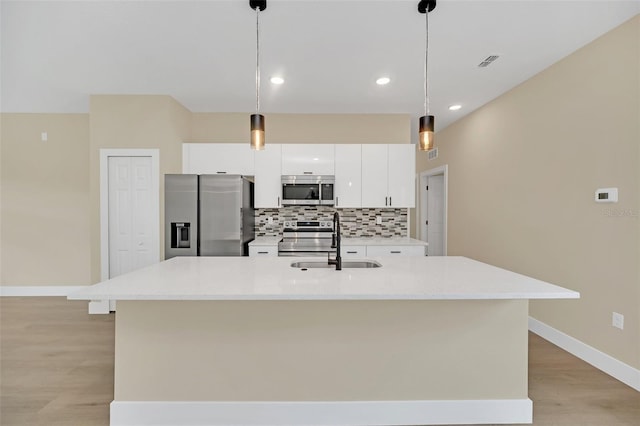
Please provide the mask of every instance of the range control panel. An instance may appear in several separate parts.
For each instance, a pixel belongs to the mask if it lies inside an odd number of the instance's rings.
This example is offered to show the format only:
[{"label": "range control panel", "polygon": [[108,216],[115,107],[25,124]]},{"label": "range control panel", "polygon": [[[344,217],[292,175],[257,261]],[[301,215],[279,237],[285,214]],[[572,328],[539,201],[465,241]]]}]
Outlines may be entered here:
[{"label": "range control panel", "polygon": [[333,221],[284,221],[283,226],[284,224],[285,231],[298,231],[303,230],[328,231],[332,231],[333,225]]}]

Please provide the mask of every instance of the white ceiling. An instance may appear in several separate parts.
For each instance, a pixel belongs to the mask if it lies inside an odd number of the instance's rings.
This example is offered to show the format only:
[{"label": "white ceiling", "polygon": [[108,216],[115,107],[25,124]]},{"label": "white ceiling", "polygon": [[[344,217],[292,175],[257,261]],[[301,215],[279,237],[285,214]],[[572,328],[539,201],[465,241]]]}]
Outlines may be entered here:
[{"label": "white ceiling", "polygon": [[[89,112],[89,94],[169,94],[194,112],[253,112],[255,108],[255,14],[247,0],[205,1],[1,1],[1,111],[6,112]],[[425,16],[417,12],[417,0],[340,1],[268,0],[268,8],[260,14],[262,88],[259,109],[264,113],[410,113],[414,118],[424,114],[424,64]],[[599,1],[441,0],[429,17],[429,93],[431,113],[435,115],[437,131],[522,82],[640,12],[640,1]],[[496,54],[501,57],[486,69],[476,67],[485,57]],[[281,75],[287,80],[283,86],[274,86],[267,80],[274,75]],[[375,79],[383,74],[393,79],[387,86],[376,86]],[[459,112],[449,112],[448,106],[457,102],[464,106]]]}]

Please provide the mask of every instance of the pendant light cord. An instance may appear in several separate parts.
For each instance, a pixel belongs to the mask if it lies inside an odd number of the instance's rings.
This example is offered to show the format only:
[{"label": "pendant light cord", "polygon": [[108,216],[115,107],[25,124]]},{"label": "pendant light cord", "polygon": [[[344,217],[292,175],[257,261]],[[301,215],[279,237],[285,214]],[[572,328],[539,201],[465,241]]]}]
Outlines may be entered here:
[{"label": "pendant light cord", "polygon": [[425,100],[424,104],[425,112],[425,116],[427,116],[429,111],[428,88],[428,52],[429,38],[429,34],[428,6],[425,12],[426,20],[426,32],[425,49],[425,53],[424,86]]},{"label": "pendant light cord", "polygon": [[256,13],[256,113],[259,113],[260,105],[259,99],[260,87],[260,72],[259,61],[260,57],[259,38],[259,17],[260,7],[255,7]]}]

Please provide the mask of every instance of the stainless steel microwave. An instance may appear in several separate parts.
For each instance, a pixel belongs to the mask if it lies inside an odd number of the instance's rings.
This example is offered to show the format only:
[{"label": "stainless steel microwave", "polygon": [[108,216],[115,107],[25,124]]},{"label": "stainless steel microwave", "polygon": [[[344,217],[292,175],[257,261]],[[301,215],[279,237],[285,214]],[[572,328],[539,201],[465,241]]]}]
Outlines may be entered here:
[{"label": "stainless steel microwave", "polygon": [[334,191],[335,177],[324,175],[282,175],[282,192],[281,196],[283,206],[306,205],[311,205],[334,206]]}]

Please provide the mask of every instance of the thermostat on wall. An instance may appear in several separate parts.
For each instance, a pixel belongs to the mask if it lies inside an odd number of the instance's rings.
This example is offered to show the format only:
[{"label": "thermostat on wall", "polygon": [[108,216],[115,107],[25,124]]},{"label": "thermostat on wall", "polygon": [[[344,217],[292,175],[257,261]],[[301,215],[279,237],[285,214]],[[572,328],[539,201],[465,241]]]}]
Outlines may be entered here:
[{"label": "thermostat on wall", "polygon": [[595,202],[611,202],[613,203],[618,202],[618,188],[604,188],[602,189],[597,189],[595,193]]}]

